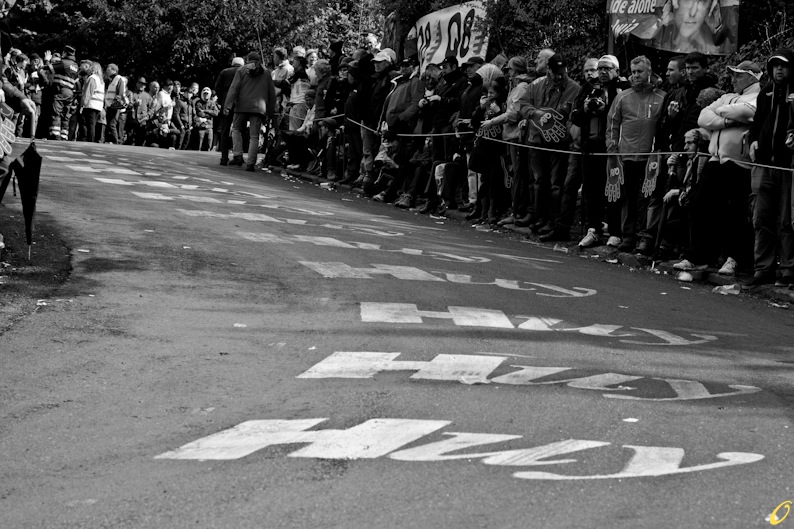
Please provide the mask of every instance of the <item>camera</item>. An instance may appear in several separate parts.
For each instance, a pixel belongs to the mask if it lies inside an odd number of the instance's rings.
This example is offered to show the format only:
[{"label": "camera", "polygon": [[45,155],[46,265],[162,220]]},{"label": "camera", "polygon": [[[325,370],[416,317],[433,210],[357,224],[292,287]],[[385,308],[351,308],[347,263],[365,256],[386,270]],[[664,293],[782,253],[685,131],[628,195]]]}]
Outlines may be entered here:
[{"label": "camera", "polygon": [[594,112],[599,110],[603,108],[606,104],[606,99],[604,90],[599,86],[595,86],[590,92],[586,98],[584,104],[584,106],[587,111]]}]

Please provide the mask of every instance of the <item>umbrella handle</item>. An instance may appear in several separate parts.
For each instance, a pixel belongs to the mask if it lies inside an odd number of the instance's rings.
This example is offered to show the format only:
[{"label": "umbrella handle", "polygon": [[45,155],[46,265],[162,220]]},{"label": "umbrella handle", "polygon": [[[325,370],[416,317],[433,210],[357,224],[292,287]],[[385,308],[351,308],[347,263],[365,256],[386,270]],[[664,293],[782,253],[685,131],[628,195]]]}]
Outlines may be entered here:
[{"label": "umbrella handle", "polygon": [[34,112],[31,113],[30,117],[31,125],[31,129],[30,144],[34,144],[35,142],[35,138],[37,130],[37,118],[36,111],[34,108]]}]

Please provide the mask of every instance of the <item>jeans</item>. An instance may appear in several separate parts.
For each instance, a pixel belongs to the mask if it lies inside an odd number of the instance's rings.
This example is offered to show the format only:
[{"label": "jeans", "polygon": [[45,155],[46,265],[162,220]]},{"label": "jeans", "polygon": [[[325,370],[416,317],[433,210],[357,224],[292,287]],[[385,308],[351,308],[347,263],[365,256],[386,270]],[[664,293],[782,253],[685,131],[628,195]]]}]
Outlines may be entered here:
[{"label": "jeans", "polygon": [[243,130],[248,121],[248,130],[250,136],[248,150],[247,165],[254,166],[256,162],[259,145],[259,134],[263,121],[264,115],[256,113],[249,113],[235,112],[232,127],[232,137],[233,147],[232,149],[234,157],[242,157],[243,151]]},{"label": "jeans", "polygon": [[[561,211],[562,193],[567,172],[568,154],[530,149],[530,161],[535,180],[534,188],[535,198],[535,212],[538,217],[550,221],[555,221],[559,216]],[[568,150],[568,144],[559,145],[560,149]]]},{"label": "jeans", "polygon": [[755,204],[753,210],[753,225],[755,233],[754,256],[754,267],[756,275],[774,274],[776,266],[776,251],[779,245],[780,268],[785,276],[794,276],[794,229],[792,225],[792,172],[785,170],[778,170],[754,166],[751,172],[752,191],[755,195]]}]

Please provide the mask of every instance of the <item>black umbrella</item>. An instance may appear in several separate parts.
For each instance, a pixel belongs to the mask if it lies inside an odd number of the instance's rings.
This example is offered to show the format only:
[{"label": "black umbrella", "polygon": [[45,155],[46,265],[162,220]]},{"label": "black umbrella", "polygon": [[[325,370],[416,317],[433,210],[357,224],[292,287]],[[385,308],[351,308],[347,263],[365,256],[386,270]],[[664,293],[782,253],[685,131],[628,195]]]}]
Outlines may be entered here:
[{"label": "black umbrella", "polygon": [[0,178],[0,202],[1,204],[6,190],[12,178],[13,173],[9,169],[8,164],[7,157],[0,161],[0,174],[3,174]]},{"label": "black umbrella", "polygon": [[24,153],[13,162],[10,167],[16,176],[17,184],[19,189],[25,223],[26,238],[29,250],[28,254],[29,260],[31,251],[33,218],[34,218],[39,185],[42,158],[37,151],[35,143],[31,143]]}]

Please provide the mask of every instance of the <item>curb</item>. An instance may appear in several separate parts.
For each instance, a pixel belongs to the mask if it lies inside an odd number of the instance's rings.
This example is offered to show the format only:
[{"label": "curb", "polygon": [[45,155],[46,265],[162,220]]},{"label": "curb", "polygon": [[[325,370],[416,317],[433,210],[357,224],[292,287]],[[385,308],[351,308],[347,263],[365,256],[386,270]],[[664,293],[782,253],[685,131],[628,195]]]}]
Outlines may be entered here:
[{"label": "curb", "polygon": [[[502,233],[511,232],[524,237],[536,245],[553,251],[586,258],[594,257],[611,264],[619,264],[630,268],[649,272],[659,275],[667,275],[676,280],[680,272],[672,268],[676,260],[654,263],[650,258],[637,254],[620,252],[616,249],[603,246],[581,250],[575,242],[556,243],[552,246],[546,243],[539,242],[529,228],[516,227],[508,224],[495,231]],[[794,291],[784,287],[776,287],[772,285],[762,285],[750,291],[739,289],[742,295],[764,299],[780,308],[787,308],[794,303]],[[714,294],[739,295],[734,292],[716,292],[716,288],[732,285],[739,285],[750,277],[746,275],[729,276],[719,275],[716,268],[703,271],[691,272],[692,281],[676,281],[683,284],[691,282],[716,286]],[[362,194],[363,189],[336,182],[329,182],[321,176],[269,165],[262,169],[275,174],[288,175],[328,189],[340,189]],[[471,224],[465,219],[466,213],[448,209],[442,216],[463,224]]]}]

